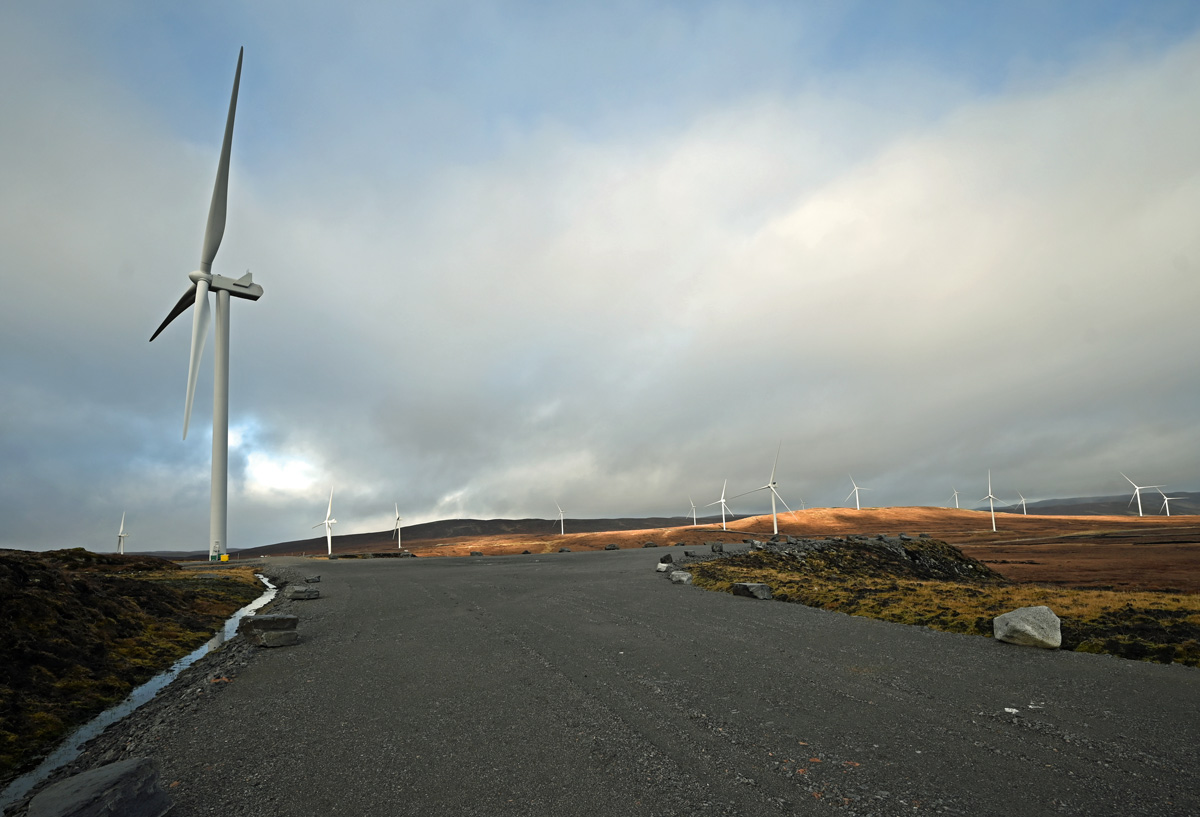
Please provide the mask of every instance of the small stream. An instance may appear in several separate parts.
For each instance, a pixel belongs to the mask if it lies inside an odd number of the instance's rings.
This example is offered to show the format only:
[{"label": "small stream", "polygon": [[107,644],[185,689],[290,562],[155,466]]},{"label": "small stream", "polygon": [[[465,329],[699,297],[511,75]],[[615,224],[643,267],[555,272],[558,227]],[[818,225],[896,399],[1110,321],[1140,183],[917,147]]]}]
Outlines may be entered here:
[{"label": "small stream", "polygon": [[101,713],[69,735],[60,745],[33,770],[13,780],[0,794],[0,815],[11,805],[22,798],[35,786],[59,768],[75,759],[85,743],[100,734],[109,726],[131,713],[150,700],[177,677],[185,669],[212,650],[220,646],[235,635],[241,618],[252,614],[274,599],[278,589],[261,574],[255,574],[267,589],[258,599],[234,613],[214,635],[210,640],[186,656],[177,660],[173,665],[133,690],[123,702]]}]

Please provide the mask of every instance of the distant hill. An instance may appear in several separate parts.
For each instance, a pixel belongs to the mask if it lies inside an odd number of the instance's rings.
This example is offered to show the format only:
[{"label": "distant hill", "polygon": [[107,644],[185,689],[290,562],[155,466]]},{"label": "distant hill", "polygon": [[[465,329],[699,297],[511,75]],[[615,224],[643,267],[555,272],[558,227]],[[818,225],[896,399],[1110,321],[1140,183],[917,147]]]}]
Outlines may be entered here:
[{"label": "distant hill", "polygon": [[[1132,493],[1115,496],[1063,498],[1049,499],[1025,503],[1028,514],[1079,516],[1110,515],[1120,516],[1125,515],[1137,516],[1137,506],[1135,502],[1131,503]],[[1187,515],[1200,514],[1200,493],[1175,491],[1167,494],[1173,498],[1169,505],[1172,515]],[[1142,492],[1142,506],[1144,515],[1164,515],[1162,496],[1155,490]],[[1008,512],[1020,512],[1020,502],[1011,505],[997,506]],[[988,511],[987,504],[974,509]]]}]

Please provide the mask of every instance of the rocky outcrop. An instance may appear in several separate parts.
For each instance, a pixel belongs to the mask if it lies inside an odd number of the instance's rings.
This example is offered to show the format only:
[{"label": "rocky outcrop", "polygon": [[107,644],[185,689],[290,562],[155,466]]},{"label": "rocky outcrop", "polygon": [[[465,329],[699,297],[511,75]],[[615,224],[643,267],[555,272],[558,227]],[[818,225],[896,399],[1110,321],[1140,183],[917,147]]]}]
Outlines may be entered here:
[{"label": "rocky outcrop", "polygon": [[31,800],[27,813],[28,817],[161,817],[169,812],[172,806],[171,800],[160,785],[157,764],[149,758],[132,758],[99,767],[65,779],[46,787]]},{"label": "rocky outcrop", "polygon": [[996,640],[1017,645],[1053,649],[1059,648],[1062,642],[1059,617],[1047,606],[1034,606],[1015,609],[993,619],[993,633]]}]

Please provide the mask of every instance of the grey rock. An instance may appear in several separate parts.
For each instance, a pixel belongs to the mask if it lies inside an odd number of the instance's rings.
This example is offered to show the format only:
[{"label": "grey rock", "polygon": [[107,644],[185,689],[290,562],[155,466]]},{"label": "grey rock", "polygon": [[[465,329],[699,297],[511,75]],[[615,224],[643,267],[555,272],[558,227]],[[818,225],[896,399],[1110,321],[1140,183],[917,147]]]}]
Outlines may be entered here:
[{"label": "grey rock", "polygon": [[659,562],[662,563],[673,563],[674,560],[672,554],[668,553],[660,557]]},{"label": "grey rock", "polygon": [[1049,649],[1058,649],[1061,645],[1060,618],[1047,606],[1034,606],[1015,609],[993,619],[993,632],[996,640],[1023,646],[1032,646]]},{"label": "grey rock", "polygon": [[687,543],[683,542],[678,542],[673,546],[678,547],[685,547]]},{"label": "grey rock", "polygon": [[470,556],[474,557],[478,556],[482,556],[485,555],[481,552],[477,551],[470,551]]},{"label": "grey rock", "polygon": [[666,563],[661,562],[656,565],[656,572],[666,572],[672,568],[672,564]]},{"label": "grey rock", "polygon": [[646,542],[643,544],[643,548],[657,548],[659,544],[652,542]]},{"label": "grey rock", "polygon": [[693,577],[691,573],[687,571],[673,571],[669,577],[671,582],[677,584],[692,584]]},{"label": "grey rock", "polygon": [[531,553],[532,552],[527,549],[523,551],[521,555],[530,555]]},{"label": "grey rock", "polygon": [[692,558],[696,557],[696,552],[689,550],[684,550],[684,558]]},{"label": "grey rock", "polygon": [[604,550],[609,551],[614,551],[620,549],[618,545],[614,543],[609,544],[605,545]]},{"label": "grey rock", "polygon": [[289,585],[284,589],[283,598],[297,600],[309,600],[319,598],[319,592],[316,588],[299,585]]},{"label": "grey rock", "polygon": [[276,647],[291,646],[299,643],[299,634],[293,630],[266,630],[264,631],[253,631],[250,637],[251,642],[257,646],[272,648]]},{"label": "grey rock", "polygon": [[572,549],[564,547],[563,547],[558,550],[559,553],[570,553]]},{"label": "grey rock", "polygon": [[760,599],[768,600],[772,598],[772,594],[768,585],[762,583],[744,582],[738,582],[733,585],[732,590],[734,595],[745,596]]},{"label": "grey rock", "polygon": [[305,583],[318,583],[322,580],[320,575],[316,575],[314,576],[310,576],[305,578]]},{"label": "grey rock", "polygon": [[724,552],[723,543],[719,542],[710,542],[709,545],[712,553],[720,553]]},{"label": "grey rock", "polygon": [[238,631],[243,634],[252,631],[265,631],[269,630],[276,631],[295,630],[299,620],[296,615],[274,614],[244,616],[238,624]]},{"label": "grey rock", "polygon": [[172,802],[160,785],[157,764],[149,758],[132,758],[96,768],[50,785],[32,798],[27,813],[28,817],[161,817],[171,810]]},{"label": "grey rock", "polygon": [[327,560],[336,560],[339,558],[338,555],[334,554],[330,554],[327,556]]}]

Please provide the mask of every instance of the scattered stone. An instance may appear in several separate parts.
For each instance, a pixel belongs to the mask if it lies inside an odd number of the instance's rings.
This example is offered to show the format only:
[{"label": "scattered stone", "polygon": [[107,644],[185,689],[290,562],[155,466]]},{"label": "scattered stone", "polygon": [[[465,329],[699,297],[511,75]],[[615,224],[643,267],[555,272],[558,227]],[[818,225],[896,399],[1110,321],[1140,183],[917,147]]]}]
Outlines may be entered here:
[{"label": "scattered stone", "polygon": [[665,563],[661,562],[656,565],[656,572],[665,572],[672,569],[672,565],[669,563]]},{"label": "scattered stone", "polygon": [[733,584],[732,590],[734,595],[745,596],[760,599],[768,600],[772,598],[772,594],[769,586],[763,583],[745,582],[738,582]]},{"label": "scattered stone", "polygon": [[712,553],[723,553],[724,551],[723,543],[717,542],[710,542],[709,545]]},{"label": "scattered stone", "polygon": [[685,547],[687,543],[683,542],[678,542],[673,546],[678,547]]},{"label": "scattered stone", "polygon": [[160,785],[157,763],[149,758],[132,758],[98,767],[48,786],[31,799],[27,813],[28,817],[161,817],[170,811],[173,804]]},{"label": "scattered stone", "polygon": [[338,555],[334,554],[329,554],[327,557],[328,560],[336,560],[339,558]]},{"label": "scattered stone", "polygon": [[918,533],[918,537],[922,539],[927,539],[931,538],[931,534],[927,533],[928,532]]},{"label": "scattered stone", "polygon": [[677,584],[692,584],[693,577],[691,573],[687,571],[673,571],[669,577],[671,582]]},{"label": "scattered stone", "polygon": [[527,550],[522,551],[522,554],[520,555],[530,555],[531,553],[531,551]]},{"label": "scattered stone", "polygon": [[659,544],[652,542],[645,542],[642,547],[645,548],[657,548]]},{"label": "scattered stone", "polygon": [[695,551],[685,550],[684,555],[685,558],[695,558],[697,554]]},{"label": "scattered stone", "polygon": [[572,552],[570,548],[563,547],[558,550],[559,553],[568,553]]},{"label": "scattered stone", "polygon": [[1058,649],[1061,645],[1060,618],[1047,606],[1031,606],[1017,609],[993,618],[993,632],[996,640],[1024,646],[1031,646],[1049,649]]},{"label": "scattered stone", "polygon": [[469,555],[473,557],[477,556],[481,556],[485,555],[481,552],[477,551],[471,551]]},{"label": "scattered stone", "polygon": [[620,549],[618,545],[614,543],[610,543],[604,546],[604,550],[609,551],[614,551]]},{"label": "scattered stone", "polygon": [[912,541],[912,537],[904,533],[899,533],[898,538],[902,541]]},{"label": "scattered stone", "polygon": [[306,577],[304,581],[307,583],[319,583],[321,580],[321,576],[319,575],[312,576]]},{"label": "scattered stone", "polygon": [[295,630],[299,620],[295,615],[278,614],[247,615],[239,621],[238,632],[244,634],[251,631],[272,631]]},{"label": "scattered stone", "polygon": [[283,594],[284,598],[295,600],[309,600],[319,598],[319,592],[316,588],[300,585],[289,585],[285,587]]},{"label": "scattered stone", "polygon": [[660,557],[659,562],[662,563],[673,563],[674,560],[672,554],[668,553]]}]

